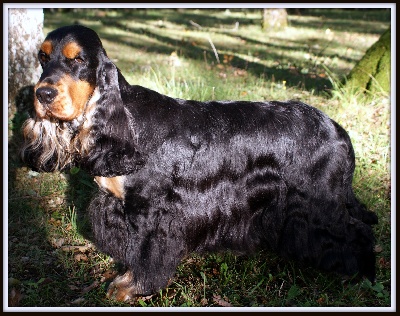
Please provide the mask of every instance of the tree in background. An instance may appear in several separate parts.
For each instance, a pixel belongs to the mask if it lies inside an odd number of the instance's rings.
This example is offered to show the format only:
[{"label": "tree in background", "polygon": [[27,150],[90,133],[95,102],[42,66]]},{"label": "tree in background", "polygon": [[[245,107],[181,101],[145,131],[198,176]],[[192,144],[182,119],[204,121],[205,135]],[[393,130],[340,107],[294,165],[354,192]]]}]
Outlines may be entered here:
[{"label": "tree in background", "polygon": [[37,56],[40,43],[44,40],[43,29],[43,25],[44,17],[42,9],[9,9],[8,16],[8,98],[8,118],[12,117],[20,105],[16,100],[25,100],[28,96],[30,90],[26,87],[30,87],[38,81],[41,71]]},{"label": "tree in background", "polygon": [[284,29],[288,24],[287,12],[286,9],[279,9],[273,8],[275,9],[263,9],[262,14],[262,26],[263,30],[268,31],[276,31]]},{"label": "tree in background", "polygon": [[383,33],[377,42],[368,49],[363,57],[350,72],[347,79],[346,86],[353,88],[365,89],[374,92],[379,91],[390,92],[391,55],[391,31],[390,27],[387,31]]}]

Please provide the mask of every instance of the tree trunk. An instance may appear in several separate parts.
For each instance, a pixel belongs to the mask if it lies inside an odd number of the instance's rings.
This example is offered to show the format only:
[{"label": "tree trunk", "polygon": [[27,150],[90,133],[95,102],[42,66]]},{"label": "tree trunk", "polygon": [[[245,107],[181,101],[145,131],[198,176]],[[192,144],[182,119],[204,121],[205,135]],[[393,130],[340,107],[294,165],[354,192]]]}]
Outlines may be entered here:
[{"label": "tree trunk", "polygon": [[263,9],[262,16],[262,26],[263,30],[268,31],[275,31],[282,30],[287,27],[288,24],[287,13],[286,9]]},{"label": "tree trunk", "polygon": [[391,55],[391,30],[390,28],[382,34],[378,41],[369,48],[363,57],[350,72],[347,79],[346,86],[353,88],[358,88],[368,90],[372,92],[379,92],[377,91],[390,92]]},{"label": "tree trunk", "polygon": [[8,16],[8,72],[8,115],[10,119],[14,115],[16,111],[21,105],[19,103],[26,99],[29,92],[28,87],[32,87],[38,80],[40,76],[40,65],[38,61],[37,54],[40,45],[44,38],[43,33],[43,22],[44,18],[42,9],[9,9]]}]

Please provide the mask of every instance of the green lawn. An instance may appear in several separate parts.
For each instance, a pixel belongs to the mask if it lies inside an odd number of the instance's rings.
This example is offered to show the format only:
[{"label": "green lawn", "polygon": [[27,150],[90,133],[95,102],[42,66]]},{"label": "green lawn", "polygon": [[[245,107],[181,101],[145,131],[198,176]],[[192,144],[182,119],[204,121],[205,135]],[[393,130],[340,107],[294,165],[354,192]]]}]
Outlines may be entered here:
[{"label": "green lawn", "polygon": [[375,228],[377,243],[377,283],[373,285],[366,281],[355,284],[344,282],[336,275],[323,273],[295,262],[286,261],[270,253],[261,252],[253,256],[236,256],[230,253],[203,256],[193,255],[181,263],[169,288],[159,294],[128,303],[119,303],[108,300],[105,295],[107,286],[119,267],[111,259],[95,249],[86,217],[86,206],[95,187],[91,178],[80,171],[76,174],[37,174],[22,165],[17,156],[17,151],[21,143],[20,129],[22,113],[17,113],[10,125],[14,135],[9,144],[9,206],[8,275],[12,304],[25,307],[118,306],[201,307],[205,306],[290,307],[389,307],[391,303],[391,199],[390,148],[390,98],[382,92],[371,95],[343,89],[341,81],[366,51],[390,25],[390,10],[303,9],[300,13],[289,10],[289,26],[283,31],[268,33],[261,30],[261,10],[152,9],[144,10],[123,9],[115,10],[80,9],[72,11],[45,11],[45,33],[61,26],[77,22],[92,28],[98,33],[109,56],[117,65],[130,83],[142,85],[174,97],[204,100],[238,99],[243,100],[275,100],[298,99],[320,108],[345,127],[352,139],[355,148],[357,164],[354,185],[356,193],[369,209],[377,213],[380,222]]}]

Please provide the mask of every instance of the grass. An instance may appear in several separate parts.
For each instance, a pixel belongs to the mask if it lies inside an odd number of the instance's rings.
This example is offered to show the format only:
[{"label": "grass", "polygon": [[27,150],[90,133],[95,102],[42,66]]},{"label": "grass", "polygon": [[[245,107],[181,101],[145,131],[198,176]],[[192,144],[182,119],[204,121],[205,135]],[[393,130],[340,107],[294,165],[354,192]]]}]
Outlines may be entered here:
[{"label": "grass", "polygon": [[[82,10],[45,12],[45,32],[76,21],[93,28],[98,32],[109,55],[118,66],[131,84],[139,84],[174,97],[203,100],[239,99],[244,100],[270,100],[299,99],[320,108],[347,129],[354,144],[357,163],[354,185],[357,195],[379,218],[379,224],[375,228],[377,243],[377,284],[365,281],[355,284],[344,282],[335,275],[323,273],[301,264],[284,260],[270,253],[261,252],[251,256],[237,256],[231,253],[205,255],[192,255],[181,263],[168,289],[150,297],[142,297],[137,302],[119,303],[106,299],[106,288],[120,267],[93,246],[85,209],[95,186],[92,179],[83,172],[75,170],[69,174],[37,174],[22,165],[16,155],[22,139],[19,130],[24,114],[18,112],[10,124],[9,156],[8,233],[8,269],[10,305],[25,307],[119,307],[126,306],[149,307],[203,307],[208,306],[243,307],[391,307],[391,232],[390,119],[390,99],[383,93],[369,95],[364,92],[346,90],[340,81],[390,24],[390,14],[386,11],[372,10],[304,9],[299,16],[289,11],[290,26],[285,30],[273,33],[262,33],[259,22],[261,15],[258,10],[159,10]],[[210,39],[218,52],[219,64],[210,43]],[[235,22],[239,22],[239,28],[233,32]]]}]

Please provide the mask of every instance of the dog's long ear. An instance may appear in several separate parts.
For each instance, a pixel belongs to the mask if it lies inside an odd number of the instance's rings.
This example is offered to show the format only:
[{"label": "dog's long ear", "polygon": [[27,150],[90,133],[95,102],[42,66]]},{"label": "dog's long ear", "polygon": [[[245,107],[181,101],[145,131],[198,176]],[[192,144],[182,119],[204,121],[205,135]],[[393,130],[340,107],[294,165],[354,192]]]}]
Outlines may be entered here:
[{"label": "dog's long ear", "polygon": [[100,95],[93,118],[93,124],[91,132],[92,138],[92,148],[89,155],[83,158],[81,162],[82,167],[92,175],[99,176],[109,177],[128,174],[136,171],[143,163],[141,156],[137,149],[136,143],[135,126],[133,118],[122,99],[118,77],[122,76],[117,68],[106,55],[103,51],[99,57],[99,64],[97,72],[97,85]]},{"label": "dog's long ear", "polygon": [[98,61],[99,59],[99,65],[97,71],[97,86],[101,95],[98,104],[99,106],[112,107],[116,109],[123,107],[123,104],[119,87],[118,79],[119,69],[112,63],[103,50],[103,52],[99,54]]}]

